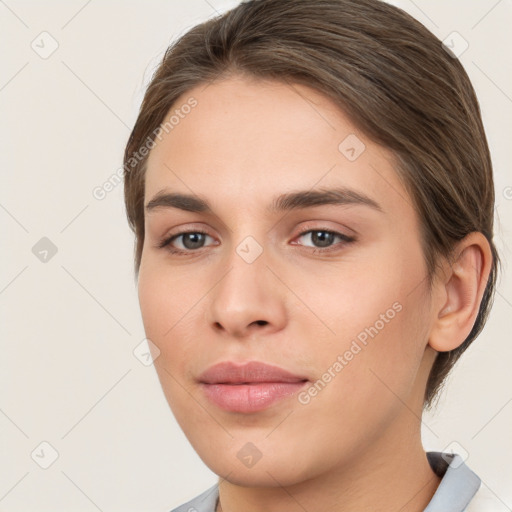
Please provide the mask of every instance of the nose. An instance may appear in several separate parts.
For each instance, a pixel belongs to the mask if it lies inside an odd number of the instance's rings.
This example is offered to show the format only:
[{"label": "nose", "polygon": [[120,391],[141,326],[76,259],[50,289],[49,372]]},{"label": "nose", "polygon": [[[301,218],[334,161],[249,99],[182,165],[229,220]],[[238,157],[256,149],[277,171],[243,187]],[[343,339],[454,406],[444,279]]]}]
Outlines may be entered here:
[{"label": "nose", "polygon": [[243,253],[234,250],[223,262],[222,275],[209,295],[207,318],[211,326],[218,333],[239,339],[245,339],[254,334],[259,336],[281,330],[284,326],[286,321],[286,288],[276,276],[276,266],[271,264],[265,250],[253,261],[247,259]]}]

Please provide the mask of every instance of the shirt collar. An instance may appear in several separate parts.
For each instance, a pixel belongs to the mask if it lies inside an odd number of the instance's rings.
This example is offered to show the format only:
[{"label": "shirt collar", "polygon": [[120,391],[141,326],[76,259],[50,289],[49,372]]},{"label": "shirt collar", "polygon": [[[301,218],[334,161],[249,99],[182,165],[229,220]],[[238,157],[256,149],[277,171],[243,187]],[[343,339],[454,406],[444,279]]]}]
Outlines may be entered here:
[{"label": "shirt collar", "polygon": [[434,495],[423,512],[443,512],[447,510],[455,512],[463,512],[478,490],[481,484],[481,480],[465,463],[460,455],[438,452],[427,452],[427,458],[432,468],[442,479]]}]

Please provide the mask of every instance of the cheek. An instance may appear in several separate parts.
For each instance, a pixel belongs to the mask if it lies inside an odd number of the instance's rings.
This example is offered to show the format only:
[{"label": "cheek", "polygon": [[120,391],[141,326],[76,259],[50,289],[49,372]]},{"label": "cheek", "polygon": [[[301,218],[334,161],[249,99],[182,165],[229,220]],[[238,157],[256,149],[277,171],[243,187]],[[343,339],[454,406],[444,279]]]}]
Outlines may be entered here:
[{"label": "cheek", "polygon": [[312,435],[312,446],[319,446],[325,437],[329,439],[331,444],[348,451],[376,439],[398,417],[407,409],[403,404],[416,395],[415,389],[418,368],[421,362],[424,342],[420,340],[423,334],[417,324],[422,321],[415,312],[420,299],[397,294],[398,300],[390,303],[387,293],[380,294],[376,291],[368,297],[372,308],[361,308],[351,316],[337,323],[339,330],[345,329],[346,335],[338,336],[326,345],[318,344],[313,356],[317,379],[302,395],[300,403],[294,417],[297,425],[305,425],[313,418],[325,418],[324,426]]},{"label": "cheek", "polygon": [[[169,284],[166,279],[158,278],[157,271],[153,268],[143,262],[140,269],[138,284],[138,295],[141,312],[146,334],[151,339],[153,337],[155,342],[161,339],[172,326],[174,322],[175,305],[173,299],[173,294],[170,293]],[[160,351],[164,348],[159,344]]]},{"label": "cheek", "polygon": [[[189,279],[185,282],[169,270],[156,265],[141,264],[138,283],[138,293],[141,312],[146,335],[158,348],[159,352],[153,363],[163,391],[169,405],[183,429],[187,430],[187,414],[190,414],[190,395],[188,394],[190,365],[198,356],[198,326],[197,307],[201,294],[193,288],[197,286],[194,279]],[[193,410],[192,417],[198,412]]]},{"label": "cheek", "polygon": [[[428,296],[421,250],[415,246],[410,247],[407,253],[398,253],[392,245],[386,250],[378,251],[378,258],[363,263],[351,262],[349,271],[318,273],[313,277],[303,278],[310,281],[303,288],[309,287],[310,308],[318,313],[323,324],[329,326],[331,333],[318,322],[303,322],[304,340],[318,339],[318,343],[303,346],[311,355],[311,360],[319,380],[321,402],[352,408],[354,413],[365,403],[374,403],[378,406],[407,394],[414,382],[428,338]],[[314,331],[321,325],[323,335],[314,337]]]},{"label": "cheek", "polygon": [[160,356],[155,363],[157,367],[164,363],[167,369],[174,371],[186,362],[198,338],[198,313],[201,299],[205,292],[197,277],[174,271],[170,268],[148,262],[143,262],[139,271],[138,290],[139,303],[146,335],[160,349]]}]

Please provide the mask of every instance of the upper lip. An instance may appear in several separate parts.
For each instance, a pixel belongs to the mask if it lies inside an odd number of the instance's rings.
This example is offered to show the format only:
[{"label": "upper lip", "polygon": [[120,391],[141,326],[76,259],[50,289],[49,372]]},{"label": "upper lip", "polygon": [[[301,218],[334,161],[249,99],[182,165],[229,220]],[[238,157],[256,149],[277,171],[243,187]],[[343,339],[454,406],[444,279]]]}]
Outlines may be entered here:
[{"label": "upper lip", "polygon": [[299,382],[308,380],[306,377],[294,374],[279,367],[256,361],[239,364],[230,361],[226,361],[214,365],[210,367],[200,375],[198,380],[203,383],[212,384],[229,383],[227,384],[242,383],[267,382]]}]

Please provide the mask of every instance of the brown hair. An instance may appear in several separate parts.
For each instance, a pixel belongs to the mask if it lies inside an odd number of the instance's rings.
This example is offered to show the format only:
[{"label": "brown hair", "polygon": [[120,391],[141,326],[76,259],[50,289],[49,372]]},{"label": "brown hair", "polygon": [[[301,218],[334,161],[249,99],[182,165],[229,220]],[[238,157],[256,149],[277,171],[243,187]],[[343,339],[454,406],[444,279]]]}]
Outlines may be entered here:
[{"label": "brown hair", "polygon": [[143,144],[152,144],[166,115],[178,98],[196,86],[231,74],[303,84],[313,88],[333,100],[368,137],[390,149],[396,157],[398,173],[410,195],[421,222],[421,236],[430,285],[439,256],[449,257],[455,243],[474,231],[483,232],[490,244],[493,257],[491,272],[473,329],[463,344],[451,351],[438,353],[427,383],[424,404],[430,408],[444,380],[459,357],[482,330],[492,303],[498,267],[498,256],[493,240],[494,190],[491,159],[475,92],[461,63],[421,24],[402,10],[378,0],[254,0],[243,2],[231,11],[194,27],[168,48],[146,91],[137,120],[128,141],[124,155],[126,211],[130,225],[135,234],[135,272],[138,276],[144,238],[144,181],[147,156],[139,157]]}]

